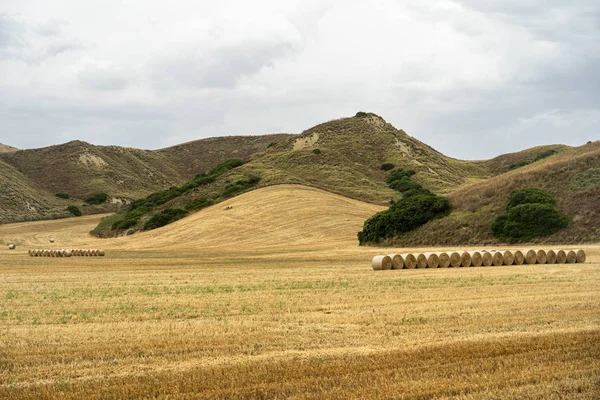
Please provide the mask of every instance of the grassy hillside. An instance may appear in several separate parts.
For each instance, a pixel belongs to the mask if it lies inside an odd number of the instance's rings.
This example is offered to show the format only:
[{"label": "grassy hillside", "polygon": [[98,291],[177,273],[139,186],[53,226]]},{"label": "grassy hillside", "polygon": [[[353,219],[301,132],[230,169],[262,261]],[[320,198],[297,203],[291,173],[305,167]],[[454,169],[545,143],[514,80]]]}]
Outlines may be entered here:
[{"label": "grassy hillside", "polygon": [[494,175],[498,175],[539,161],[554,154],[570,149],[571,147],[565,145],[558,144],[554,145],[537,146],[522,151],[501,155],[489,160],[481,161],[481,164]]},{"label": "grassy hillside", "polygon": [[18,151],[18,149],[11,146],[10,146],[0,143],[0,153],[10,153]]},{"label": "grassy hillside", "polygon": [[495,217],[504,211],[506,199],[511,191],[515,189],[533,187],[545,190],[556,199],[559,211],[573,218],[568,227],[550,236],[535,240],[540,243],[583,243],[600,241],[600,141],[575,148],[564,148],[558,153],[547,158],[476,184],[456,190],[448,194],[454,212],[448,217],[433,221],[395,241],[395,245],[454,245],[477,244],[498,244],[499,240],[492,235],[491,226]]}]

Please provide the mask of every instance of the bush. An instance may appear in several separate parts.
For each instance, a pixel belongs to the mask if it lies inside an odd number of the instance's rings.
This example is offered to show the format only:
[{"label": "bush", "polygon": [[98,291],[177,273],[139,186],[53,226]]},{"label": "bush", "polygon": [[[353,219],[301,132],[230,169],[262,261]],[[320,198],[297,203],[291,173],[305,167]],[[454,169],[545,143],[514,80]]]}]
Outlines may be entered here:
[{"label": "bush", "polygon": [[411,181],[407,178],[403,178],[403,179],[392,181],[388,186],[392,189],[399,192],[403,193],[411,190],[415,190],[422,189],[422,186],[419,184]]},{"label": "bush", "polygon": [[362,231],[358,233],[358,237],[360,245],[371,243],[377,243],[381,241],[415,229],[431,220],[448,214],[450,210],[450,206],[448,201],[445,197],[437,196],[427,191],[423,191],[402,199],[398,201],[387,210],[376,214],[365,222]]},{"label": "bush", "polygon": [[81,216],[82,214],[81,210],[76,206],[72,205],[71,205],[67,207],[67,211],[68,211],[75,216]]},{"label": "bush", "polygon": [[393,181],[400,180],[405,178],[409,178],[417,173],[413,170],[409,170],[399,169],[398,170],[394,170],[387,179],[386,182],[390,185]]},{"label": "bush", "polygon": [[219,195],[222,197],[229,197],[239,193],[251,187],[256,185],[260,181],[260,177],[256,176],[251,176],[246,180],[239,180],[226,186],[225,190]]},{"label": "bush", "polygon": [[86,199],[85,200],[86,203],[92,205],[98,205],[104,203],[108,198],[108,197],[107,193],[101,192],[97,192],[92,195]]},{"label": "bush", "polygon": [[227,159],[209,171],[208,175],[211,176],[217,177],[221,175],[230,170],[240,166],[244,164],[243,163],[242,160],[238,159]]},{"label": "bush", "polygon": [[364,117],[368,116],[368,113],[360,111],[355,114],[355,117]]},{"label": "bush", "polygon": [[506,205],[506,209],[508,210],[519,205],[526,204],[547,204],[553,206],[555,202],[554,198],[544,191],[540,189],[534,188],[526,188],[522,189],[518,189],[511,192],[507,200]]},{"label": "bush", "polygon": [[184,217],[187,213],[187,211],[180,209],[176,209],[168,208],[155,215],[149,220],[145,224],[143,230],[150,230],[158,228],[164,226]]},{"label": "bush", "polygon": [[321,150],[317,148],[318,149],[314,149],[313,148],[312,153],[317,155],[320,154],[321,154]]},{"label": "bush", "polygon": [[395,168],[395,165],[392,163],[383,163],[380,168],[381,170],[386,171],[391,170]]},{"label": "bush", "polygon": [[196,199],[190,203],[185,206],[185,210],[190,211],[196,211],[209,206],[213,204],[211,200],[203,198],[198,198],[200,199]]},{"label": "bush", "polygon": [[520,168],[530,164],[530,163],[526,161],[522,161],[517,163],[509,165],[509,170],[512,170]]},{"label": "bush", "polygon": [[70,195],[66,193],[57,193],[56,192],[55,197],[65,199],[69,199],[70,197]]},{"label": "bush", "polygon": [[580,192],[600,187],[600,168],[590,168],[590,169],[580,172],[573,177],[569,185],[570,192]]},{"label": "bush", "polygon": [[566,227],[570,221],[569,217],[560,213],[556,208],[548,204],[532,203],[518,205],[512,208],[505,214],[499,215],[494,222],[492,226],[492,231],[495,236],[513,243],[518,242],[528,241],[535,237],[546,236]]},{"label": "bush", "polygon": [[535,157],[534,162],[538,161],[551,156],[557,153],[557,151],[552,149],[550,150],[548,150],[541,153],[539,155]]}]

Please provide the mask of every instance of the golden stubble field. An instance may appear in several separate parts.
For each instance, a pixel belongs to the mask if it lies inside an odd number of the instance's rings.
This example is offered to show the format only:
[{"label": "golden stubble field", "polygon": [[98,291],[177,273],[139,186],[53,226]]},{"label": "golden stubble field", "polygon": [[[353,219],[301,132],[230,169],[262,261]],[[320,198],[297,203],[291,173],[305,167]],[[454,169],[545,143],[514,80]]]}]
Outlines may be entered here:
[{"label": "golden stubble field", "polygon": [[[87,235],[101,217],[90,217],[0,226],[0,239],[18,242],[17,250],[0,249],[0,398],[224,398],[420,398],[500,399],[513,398],[557,399],[562,398],[595,399],[600,395],[600,246],[584,246],[589,256],[586,264],[490,267],[428,270],[372,271],[369,259],[382,250],[357,247],[355,236],[365,219],[380,208],[300,186],[278,186],[248,193],[159,230],[119,239],[99,240]],[[49,247],[48,236],[56,237],[55,247],[105,248],[107,257],[30,258],[27,249]]]}]

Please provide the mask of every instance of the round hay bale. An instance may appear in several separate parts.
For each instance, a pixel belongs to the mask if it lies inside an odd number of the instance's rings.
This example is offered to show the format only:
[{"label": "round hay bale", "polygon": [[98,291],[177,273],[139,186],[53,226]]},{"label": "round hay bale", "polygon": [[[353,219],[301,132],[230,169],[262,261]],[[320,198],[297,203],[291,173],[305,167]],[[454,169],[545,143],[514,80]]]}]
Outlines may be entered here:
[{"label": "round hay bale", "polygon": [[462,252],[461,253],[461,267],[470,267],[472,264],[472,259],[470,254],[469,253],[469,252],[464,251]]},{"label": "round hay bale", "polygon": [[524,256],[525,254],[525,260],[526,264],[536,264],[537,260],[537,255],[536,251],[532,249],[527,249],[529,250],[525,250]]},{"label": "round hay bale", "polygon": [[415,256],[414,255],[410,253],[405,253],[407,254],[400,254],[403,258],[404,262],[404,268],[407,269],[412,269],[416,268],[417,264],[417,260]]},{"label": "round hay bale", "polygon": [[[100,250],[98,255],[102,257],[105,256],[105,251],[101,249]],[[404,264],[404,259],[403,261],[402,256],[398,255],[402,260],[402,267]],[[391,261],[394,262],[394,260]]]},{"label": "round hay bale", "polygon": [[567,259],[566,252],[563,250],[552,250],[555,252],[556,256],[556,263],[559,264],[565,264],[566,262],[566,257]]},{"label": "round hay bale", "polygon": [[514,258],[514,265],[522,265],[525,261],[525,257],[521,250],[516,250],[513,252]]},{"label": "round hay bale", "polygon": [[556,252],[553,250],[548,250],[546,253],[547,260],[547,264],[555,264],[557,259]]},{"label": "round hay bale", "polygon": [[481,253],[478,251],[470,251],[469,254],[471,257],[471,266],[475,267],[479,267],[481,266],[483,262],[483,258]]},{"label": "round hay bale", "polygon": [[387,270],[392,269],[392,260],[389,256],[385,255],[378,255],[372,258],[372,266],[373,270]]},{"label": "round hay bale", "polygon": [[482,266],[492,266],[493,264],[493,258],[491,253],[487,251],[484,250],[480,252],[482,257]]},{"label": "round hay bale", "polygon": [[449,252],[450,262],[450,267],[456,268],[461,266],[462,260],[461,255],[459,252],[453,251],[454,252]]},{"label": "round hay bale", "polygon": [[54,243],[55,241],[56,240],[52,237],[50,237],[49,240],[50,243]]},{"label": "round hay bale", "polygon": [[63,256],[62,249],[58,249],[57,251],[56,249],[56,257],[61,257]]},{"label": "round hay bale", "polygon": [[498,251],[493,251],[491,252],[492,258],[492,264],[495,266],[502,266],[504,262],[504,258],[502,253]]},{"label": "round hay bale", "polygon": [[72,257],[72,251],[68,249],[64,250],[64,257]]},{"label": "round hay bale", "polygon": [[430,268],[438,268],[440,264],[439,257],[436,253],[432,252],[423,253],[426,258],[427,262],[427,267]]},{"label": "round hay bale", "polygon": [[8,249],[11,250],[12,250],[16,249],[16,245],[13,243],[12,243],[8,245]]},{"label": "round hay bale", "polygon": [[537,256],[537,263],[540,264],[546,264],[547,260],[547,255],[545,251],[540,249],[541,250],[538,250],[536,254]]},{"label": "round hay bale", "polygon": [[434,253],[438,256],[439,264],[438,268],[448,268],[450,265],[450,256],[445,252],[438,252]]},{"label": "round hay bale", "polygon": [[50,256],[52,257],[56,257],[56,250],[52,249],[51,251],[50,249]]},{"label": "round hay bale", "polygon": [[577,259],[577,256],[575,251],[571,250],[565,250],[566,254],[566,263],[576,263]]},{"label": "round hay bale", "polygon": [[[401,255],[397,254],[388,254],[392,261],[392,269],[402,269],[404,265],[404,261]],[[101,256],[105,255],[103,250],[97,250],[97,256]]]},{"label": "round hay bale", "polygon": [[585,251],[581,249],[574,250],[575,254],[576,252],[576,262],[579,263],[585,263],[586,259],[586,255]]},{"label": "round hay bale", "polygon": [[425,255],[421,253],[417,255],[416,260],[416,264],[417,268],[422,269],[427,267],[427,259]]},{"label": "round hay bale", "polygon": [[507,251],[502,251],[503,259],[503,264],[506,265],[513,265],[515,257],[514,256],[513,252],[506,250]]}]

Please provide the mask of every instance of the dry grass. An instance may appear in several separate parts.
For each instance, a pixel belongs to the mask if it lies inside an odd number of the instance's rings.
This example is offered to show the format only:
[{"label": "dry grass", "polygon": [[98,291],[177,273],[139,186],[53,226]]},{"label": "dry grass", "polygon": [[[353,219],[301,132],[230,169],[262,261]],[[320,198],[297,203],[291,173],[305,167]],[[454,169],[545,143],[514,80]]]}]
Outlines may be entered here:
[{"label": "dry grass", "polygon": [[[22,243],[14,252],[0,247],[0,398],[38,399],[125,398],[422,398],[500,399],[511,398],[566,398],[595,399],[600,395],[600,305],[598,301],[600,247],[584,246],[589,258],[586,264],[505,266],[501,267],[372,271],[369,261],[382,249],[356,248],[356,232],[375,207],[299,186],[259,190],[232,200],[233,210],[256,211],[257,220],[242,213],[215,225],[224,206],[212,207],[168,227],[131,238],[100,240],[85,235],[98,222],[98,217],[0,226],[0,237],[12,236]],[[46,246],[49,232],[56,238],[56,247],[106,248],[106,257],[30,258],[25,248]],[[271,198],[270,208],[262,212],[262,195]],[[435,249],[392,249],[394,253],[418,252]],[[280,229],[280,237],[268,229]]]}]

